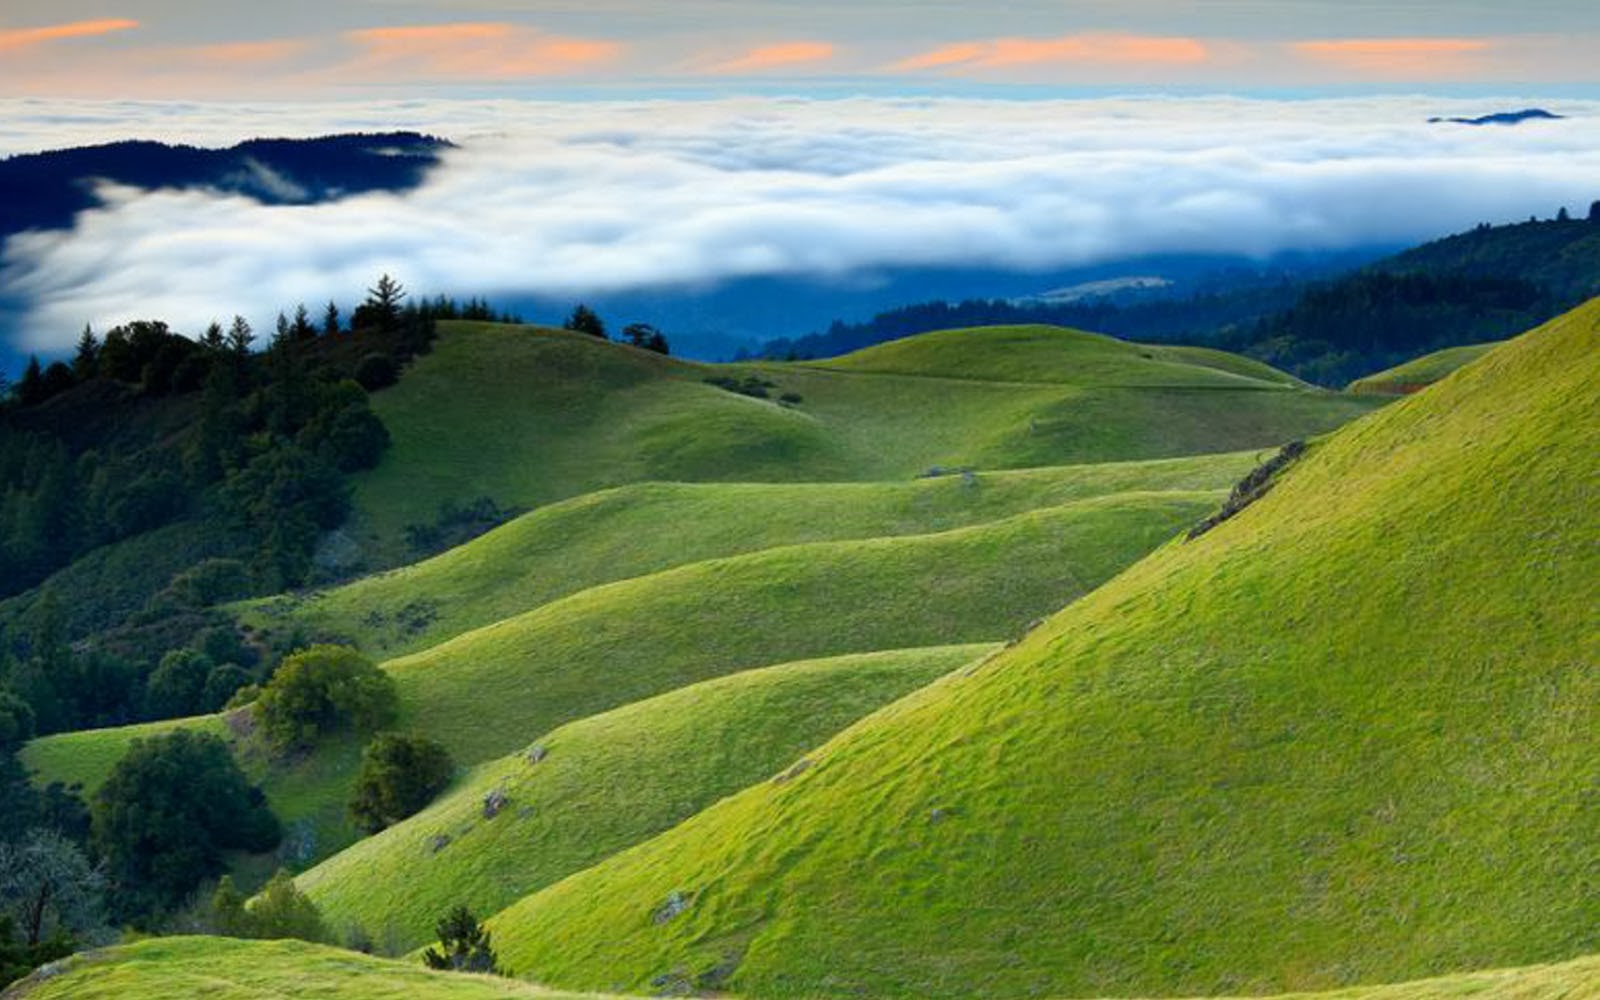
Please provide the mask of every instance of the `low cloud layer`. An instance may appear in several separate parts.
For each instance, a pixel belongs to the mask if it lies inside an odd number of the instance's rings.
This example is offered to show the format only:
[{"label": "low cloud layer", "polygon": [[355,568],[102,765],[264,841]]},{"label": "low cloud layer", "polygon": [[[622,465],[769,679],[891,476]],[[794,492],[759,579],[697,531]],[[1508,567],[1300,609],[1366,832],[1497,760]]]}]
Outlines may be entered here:
[{"label": "low cloud layer", "polygon": [[600,292],[704,285],[754,275],[809,275],[851,282],[906,266],[972,266],[1047,270],[1157,253],[1270,253],[1421,240],[1487,222],[1552,215],[1562,204],[1583,211],[1600,191],[1600,104],[1562,103],[1567,120],[1503,129],[1426,125],[1427,116],[1500,110],[1502,104],[1412,99],[1276,102],[1224,99],[1049,102],[935,100],[645,102],[634,104],[486,102],[240,107],[0,102],[0,151],[34,148],[44,134],[79,142],[133,135],[223,144],[254,134],[312,134],[356,128],[414,127],[447,135],[461,144],[424,187],[405,196],[367,196],[318,207],[269,207],[213,194],[106,190],[107,207],[84,214],[73,232],[19,235],[4,248],[0,293],[26,304],[13,346],[26,350],[64,350],[87,321],[100,329],[136,317],[163,317],[189,332],[239,311],[259,323],[298,301],[350,303],[380,271],[393,273],[413,289],[457,294],[578,296]]}]

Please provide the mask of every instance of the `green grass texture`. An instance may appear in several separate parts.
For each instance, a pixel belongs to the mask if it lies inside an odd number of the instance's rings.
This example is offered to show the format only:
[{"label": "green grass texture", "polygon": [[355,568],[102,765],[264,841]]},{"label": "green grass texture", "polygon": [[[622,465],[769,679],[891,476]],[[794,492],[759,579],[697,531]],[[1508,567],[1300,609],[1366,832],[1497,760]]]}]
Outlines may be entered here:
[{"label": "green grass texture", "polygon": [[[174,937],[148,940],[69,958],[57,974],[25,981],[4,994],[6,1000],[169,1000],[177,996],[213,1000],[580,1000],[598,995],[559,993],[509,979],[429,971],[416,962],[389,961],[298,941],[252,941],[205,937]],[[1275,1000],[1593,1000],[1600,995],[1600,959],[1589,958],[1561,964],[1471,973],[1394,985],[1280,997]]]},{"label": "green grass texture", "polygon": [[[1204,349],[1145,347],[1053,327],[998,328],[925,335],[819,365],[768,363],[709,365],[686,362],[560,331],[490,324],[445,323],[433,353],[418,360],[399,385],[373,397],[394,442],[380,466],[357,480],[358,536],[398,560],[403,527],[433,521],[442,503],[486,495],[502,505],[533,507],[635,482],[828,482],[908,479],[934,466],[997,469],[1160,458],[1261,448],[1334,428],[1382,402],[1308,388],[1257,362]],[[765,379],[773,384],[768,399],[751,398],[705,383],[712,377]],[[802,397],[797,405],[779,401],[788,392]]]},{"label": "green grass texture", "polygon": [[1347,388],[1347,392],[1359,394],[1402,395],[1413,393],[1442,379],[1468,363],[1476,360],[1496,347],[1498,343],[1488,343],[1449,348],[1430,354],[1395,367],[1354,381]]},{"label": "green grass texture", "polygon": [[[716,801],[793,765],[800,754],[861,717],[949,672],[993,652],[998,646],[957,646],[878,653],[783,665],[696,684],[563,726],[519,752],[477,768],[423,812],[359,842],[297,879],[333,927],[360,925],[380,940],[411,949],[431,941],[435,922],[454,905],[463,904],[484,915],[665,830]],[[484,807],[497,794],[505,801],[492,811]]]},{"label": "green grass texture", "polygon": [[989,522],[1043,508],[1125,492],[1226,490],[1252,469],[1265,453],[1246,452],[1163,460],[965,474],[883,483],[813,484],[640,484],[594,493],[542,508],[427,561],[319,592],[278,597],[237,607],[240,618],[265,631],[292,630],[354,643],[374,656],[412,653],[593,586],[654,573],[691,563],[787,545],[935,533]]},{"label": "green grass texture", "polygon": [[1594,624],[1600,565],[1600,300],[1499,348],[1439,383],[1317,442],[1262,500],[1195,541],[1174,540],[974,672],[957,672],[873,715],[807,756],[815,765],[783,785],[765,783],[724,801],[667,833],[526,899],[490,921],[507,963],[523,976],[568,987],[634,991],[663,980],[750,997],[1010,997],[1269,993],[1392,982],[1471,969],[1565,960],[1600,950],[1600,631]]}]

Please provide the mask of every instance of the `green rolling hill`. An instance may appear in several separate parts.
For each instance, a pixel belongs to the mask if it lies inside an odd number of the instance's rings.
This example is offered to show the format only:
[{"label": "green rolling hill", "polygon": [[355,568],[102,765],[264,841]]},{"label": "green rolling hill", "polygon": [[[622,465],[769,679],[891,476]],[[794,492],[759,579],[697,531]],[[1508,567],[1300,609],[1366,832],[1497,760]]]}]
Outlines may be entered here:
[{"label": "green rolling hill", "polygon": [[[429,943],[436,920],[459,902],[484,915],[663,831],[725,796],[773,775],[805,751],[873,710],[995,650],[998,646],[960,646],[878,653],[783,665],[696,684],[563,726],[515,754],[479,767],[422,813],[361,841],[299,877],[298,882],[335,928],[358,924],[383,941],[408,949]],[[506,803],[487,816],[484,804],[497,794]]]},{"label": "green rolling hill", "polygon": [[1429,354],[1406,363],[1352,382],[1346,391],[1357,394],[1407,395],[1433,384],[1497,347],[1497,342],[1449,348]]},{"label": "green rolling hill", "polygon": [[[1097,586],[1215,507],[1219,491],[1170,491],[1102,495],[940,533],[785,546],[682,566],[581,591],[385,664],[400,687],[403,725],[443,741],[460,764],[478,764],[512,752],[559,725],[696,682],[756,667],[804,659],[925,646],[1006,641],[1037,619]],[[327,856],[355,839],[343,809],[359,760],[355,740],[332,740],[304,760],[271,762],[236,715],[238,756],[265,785],[275,810],[295,831],[289,856],[298,863]],[[142,727],[61,734],[33,741],[23,755],[40,780],[69,780],[94,788],[136,734],[187,724],[180,721]],[[199,723],[221,728],[220,716]]]},{"label": "green rolling hill", "polygon": [[395,655],[417,651],[590,587],[654,573],[691,563],[787,545],[935,533],[991,522],[1035,510],[1119,493],[1224,491],[1256,465],[1264,453],[1246,452],[1175,459],[944,476],[888,483],[800,484],[716,484],[650,483],[607,490],[544,507],[432,559],[321,592],[275,598],[236,609],[239,616],[264,632],[297,631],[355,643],[372,654]]},{"label": "green rolling hill", "polygon": [[[446,323],[433,353],[419,360],[401,383],[372,399],[394,441],[380,466],[357,481],[358,533],[394,562],[403,559],[402,528],[433,521],[441,505],[485,495],[503,506],[535,506],[636,482],[827,482],[908,479],[936,466],[993,469],[1159,458],[1260,448],[1332,429],[1378,403],[1308,388],[1259,363],[1209,350],[1132,346],[1095,335],[1047,327],[956,331],[894,344],[889,365],[881,348],[821,365],[766,363],[723,365],[689,363],[564,332],[489,324]],[[765,400],[709,384],[709,379],[764,380]]]},{"label": "green rolling hill", "polygon": [[1067,609],[974,673],[952,675],[877,713],[805,757],[812,765],[789,782],[755,785],[661,836],[524,900],[491,921],[504,960],[521,975],[566,987],[619,990],[710,989],[744,996],[989,997],[1260,993],[1399,981],[1457,970],[1565,960],[1600,950],[1600,811],[1600,631],[1595,630],[1600,495],[1600,301],[1504,345],[1434,386],[1314,444],[1265,497],[1195,541],[1175,541]]},{"label": "green rolling hill", "polygon": [[[502,978],[431,972],[414,962],[394,962],[298,941],[247,941],[206,937],[175,937],[154,939],[74,957],[53,975],[21,983],[3,995],[7,1000],[165,1000],[177,996],[202,996],[210,1000],[407,1000],[578,1000],[599,995],[562,993]],[[1273,1000],[1457,1000],[1471,996],[1480,1000],[1593,1000],[1600,995],[1600,959],[1589,958],[1560,964],[1460,974],[1408,983],[1279,997]]]}]

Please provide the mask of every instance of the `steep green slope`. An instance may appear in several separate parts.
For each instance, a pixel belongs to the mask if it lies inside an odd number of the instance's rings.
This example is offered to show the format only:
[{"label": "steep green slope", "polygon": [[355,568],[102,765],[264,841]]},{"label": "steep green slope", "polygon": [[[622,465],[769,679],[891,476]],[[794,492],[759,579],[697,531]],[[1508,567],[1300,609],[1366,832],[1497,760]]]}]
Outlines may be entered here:
[{"label": "steep green slope", "polygon": [[[539,505],[614,486],[647,481],[735,482],[873,481],[909,478],[935,466],[993,469],[1169,457],[1264,447],[1336,427],[1376,402],[1294,387],[1266,366],[1214,352],[1123,345],[1094,335],[1045,328],[946,335],[919,359],[901,360],[890,374],[862,373],[859,360],[843,359],[827,367],[777,364],[707,365],[687,363],[578,335],[525,327],[444,323],[435,352],[419,360],[399,385],[373,398],[394,442],[379,468],[360,477],[356,497],[365,536],[398,561],[403,527],[433,521],[442,503],[486,495],[505,507]],[[989,371],[1007,353],[1031,341],[1037,364],[998,383]],[[753,398],[706,383],[709,378],[766,380],[769,399]]]},{"label": "steep green slope", "polygon": [[[178,937],[154,939],[71,958],[60,973],[23,983],[4,996],[8,1000],[164,1000],[178,996],[225,1000],[432,1000],[576,1000],[597,996],[557,993],[513,980],[426,971],[419,963],[389,961],[297,941],[249,941],[204,937]],[[1409,983],[1279,997],[1275,1000],[1458,1000],[1467,996],[1484,1000],[1593,1000],[1600,995],[1600,959],[1587,958],[1562,964],[1470,973]]]},{"label": "steep green slope", "polygon": [[662,976],[751,996],[1020,997],[1250,992],[1327,987],[1571,957],[1600,949],[1600,810],[1600,629],[1595,628],[1600,532],[1600,301],[1501,348],[1442,382],[1320,442],[1262,500],[1194,542],[1174,542],[1064,612],[976,673],[951,676],[868,718],[808,757],[815,765],[787,784],[754,786],[656,839],[525,900],[491,922],[509,964],[529,977],[576,987],[641,988]]},{"label": "steep green slope", "polygon": [[[481,766],[424,812],[358,843],[301,876],[298,880],[335,928],[359,924],[381,939],[408,949],[429,943],[436,920],[457,903],[487,916],[526,895],[665,830],[721,798],[768,777],[865,714],[999,648],[995,646],[960,646],[878,653],[772,667],[701,683],[563,726],[521,752]],[[484,806],[494,795],[504,800],[491,816]]]},{"label": "steep green slope", "polygon": [[1442,379],[1461,367],[1477,359],[1496,347],[1496,342],[1450,348],[1427,355],[1398,366],[1352,382],[1346,391],[1360,394],[1405,395],[1418,391]]},{"label": "steep green slope", "polygon": [[[760,666],[828,656],[937,645],[1000,641],[1093,588],[1215,507],[1220,493],[1172,491],[1097,497],[938,534],[790,546],[691,565],[588,589],[386,664],[399,685],[403,725],[443,741],[460,763],[475,764],[510,753],[559,725],[702,680]],[[306,759],[267,762],[255,739],[245,738],[236,751],[266,787],[275,811],[292,825],[295,860],[323,858],[354,840],[344,809],[358,763],[359,748],[352,740],[334,741]],[[93,787],[131,738],[125,729],[55,735],[32,742],[24,754],[42,782],[66,774]]]},{"label": "steep green slope", "polygon": [[539,509],[434,559],[318,593],[280,597],[239,608],[239,615],[259,628],[341,637],[375,654],[394,655],[418,650],[589,587],[656,572],[689,563],[792,544],[940,532],[1074,501],[1130,491],[1193,491],[1226,489],[1252,469],[1261,453],[1245,452],[1140,463],[1118,463],[938,477],[891,483],[829,484],[645,484],[592,494]]},{"label": "steep green slope", "polygon": [[442,741],[461,762],[477,762],[512,752],[557,725],[706,679],[761,665],[859,652],[1002,640],[1017,635],[1031,622],[1085,594],[1216,505],[1216,493],[1169,493],[1106,496],[939,534],[798,545],[699,563],[587,590],[387,664],[400,688],[403,720]]}]

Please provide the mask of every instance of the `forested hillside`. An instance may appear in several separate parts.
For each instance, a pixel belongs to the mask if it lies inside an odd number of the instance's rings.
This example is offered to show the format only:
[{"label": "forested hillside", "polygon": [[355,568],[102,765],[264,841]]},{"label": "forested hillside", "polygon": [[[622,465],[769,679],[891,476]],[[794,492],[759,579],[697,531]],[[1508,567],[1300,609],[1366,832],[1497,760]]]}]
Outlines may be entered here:
[{"label": "forested hillside", "polygon": [[1600,205],[1598,201],[1583,219],[1562,209],[1555,219],[1499,226],[1486,225],[1394,255],[1338,278],[1315,281],[1283,279],[1273,283],[1247,281],[1186,297],[1124,302],[1103,298],[1055,304],[1002,300],[927,303],[897,309],[856,325],[837,322],[825,333],[767,344],[765,357],[821,358],[841,354],[892,339],[955,326],[1041,322],[1083,327],[1127,338],[1210,344],[1259,358],[1312,382],[1334,387],[1440,349],[1503,339],[1560,314],[1600,293]]}]

